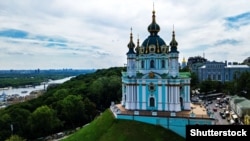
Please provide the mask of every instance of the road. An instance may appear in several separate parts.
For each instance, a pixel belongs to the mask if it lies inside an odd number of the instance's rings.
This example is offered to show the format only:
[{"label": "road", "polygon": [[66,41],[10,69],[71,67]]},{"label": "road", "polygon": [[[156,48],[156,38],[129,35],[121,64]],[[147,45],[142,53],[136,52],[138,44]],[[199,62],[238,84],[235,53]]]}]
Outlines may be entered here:
[{"label": "road", "polygon": [[[223,119],[219,112],[224,110],[218,106],[216,106],[216,100],[212,100],[212,103],[208,104],[207,103],[207,107],[206,105],[207,110],[211,111],[214,115],[214,117],[216,120],[215,124],[220,125],[226,125],[230,124],[227,120],[227,118]],[[212,110],[214,109],[217,109],[217,111]]]}]

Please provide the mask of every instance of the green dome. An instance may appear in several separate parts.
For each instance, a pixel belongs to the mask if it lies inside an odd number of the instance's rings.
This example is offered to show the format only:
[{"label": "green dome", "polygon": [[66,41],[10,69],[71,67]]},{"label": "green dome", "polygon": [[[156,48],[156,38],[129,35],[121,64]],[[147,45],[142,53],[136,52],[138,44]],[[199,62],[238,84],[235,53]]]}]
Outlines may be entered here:
[{"label": "green dome", "polygon": [[150,45],[155,45],[156,47],[160,47],[164,45],[166,45],[165,42],[160,36],[156,35],[149,35],[151,36],[147,36],[149,37],[145,39],[142,44],[143,47],[148,47]]}]

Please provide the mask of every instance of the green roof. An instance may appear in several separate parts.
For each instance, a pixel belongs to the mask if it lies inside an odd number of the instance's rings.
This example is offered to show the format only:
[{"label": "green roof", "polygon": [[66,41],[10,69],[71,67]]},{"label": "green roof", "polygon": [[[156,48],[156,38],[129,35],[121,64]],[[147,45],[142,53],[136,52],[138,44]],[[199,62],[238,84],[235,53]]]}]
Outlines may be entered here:
[{"label": "green roof", "polygon": [[239,102],[238,105],[243,108],[249,108],[250,110],[250,100],[247,100],[246,98],[246,100]]},{"label": "green roof", "polygon": [[191,73],[189,72],[180,72],[179,74],[180,78],[191,78]]}]

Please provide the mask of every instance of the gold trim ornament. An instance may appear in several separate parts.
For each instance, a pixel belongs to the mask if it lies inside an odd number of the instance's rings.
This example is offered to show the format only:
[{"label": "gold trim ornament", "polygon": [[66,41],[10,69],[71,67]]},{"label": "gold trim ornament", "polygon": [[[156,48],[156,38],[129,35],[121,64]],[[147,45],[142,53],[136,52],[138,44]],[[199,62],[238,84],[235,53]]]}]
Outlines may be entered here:
[{"label": "gold trim ornament", "polygon": [[150,78],[154,78],[155,74],[154,76],[154,72],[150,72],[149,75]]}]

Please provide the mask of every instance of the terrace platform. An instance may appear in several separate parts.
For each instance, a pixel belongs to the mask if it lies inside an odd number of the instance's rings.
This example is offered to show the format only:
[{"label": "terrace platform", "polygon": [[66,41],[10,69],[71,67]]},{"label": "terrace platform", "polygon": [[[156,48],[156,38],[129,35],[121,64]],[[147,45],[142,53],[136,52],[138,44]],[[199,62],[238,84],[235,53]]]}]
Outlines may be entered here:
[{"label": "terrace platform", "polygon": [[167,117],[183,117],[190,118],[194,117],[196,118],[200,118],[204,119],[205,118],[209,119],[211,118],[207,113],[207,111],[205,107],[198,104],[191,104],[191,110],[186,110],[178,112],[163,111],[159,111],[141,110],[128,110],[120,104],[117,104],[110,107],[113,108],[112,111],[116,111],[116,114],[125,115],[131,115],[146,116],[150,116]]}]

